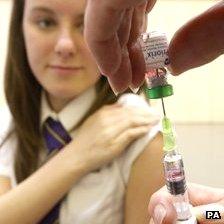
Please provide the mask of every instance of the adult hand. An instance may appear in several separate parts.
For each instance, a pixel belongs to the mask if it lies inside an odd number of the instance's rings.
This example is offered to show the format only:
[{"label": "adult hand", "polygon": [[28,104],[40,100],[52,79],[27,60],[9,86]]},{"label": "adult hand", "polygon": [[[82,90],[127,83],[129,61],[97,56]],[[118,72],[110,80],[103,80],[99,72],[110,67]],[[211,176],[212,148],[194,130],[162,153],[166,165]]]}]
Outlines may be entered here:
[{"label": "adult hand", "polygon": [[78,161],[78,164],[82,164],[83,169],[84,173],[87,173],[105,165],[112,161],[112,160],[123,152],[131,142],[147,133],[150,129],[150,125],[151,126],[159,121],[159,118],[151,113],[149,110],[141,108],[122,106],[117,103],[113,105],[108,105],[103,107],[88,118],[79,129],[76,134],[74,141],[72,142],[74,151],[75,157]]},{"label": "adult hand", "polygon": [[220,2],[205,12],[193,19],[187,23],[177,31],[170,43],[169,50],[169,55],[171,63],[170,68],[172,74],[176,75],[195,67],[197,67],[207,63],[215,59],[220,55],[224,53],[224,1],[220,1]]},{"label": "adult hand", "polygon": [[88,0],[85,16],[85,25],[84,34],[88,45],[95,59],[102,74],[107,76],[110,84],[115,93],[122,92],[130,86],[133,88],[140,86],[144,80],[145,64],[143,56],[140,47],[136,42],[139,35],[143,30],[143,25],[145,18],[145,14],[150,11],[157,0]]},{"label": "adult hand", "polygon": [[[224,224],[224,189],[213,188],[195,184],[188,184],[188,188],[189,198],[191,204],[196,207],[193,208],[193,212],[196,216],[199,224]],[[172,203],[172,200],[170,195],[165,187],[153,194],[150,200],[149,207],[149,213],[152,218],[151,223],[158,224],[172,224],[176,222],[176,212],[174,207]],[[222,218],[221,220],[217,219],[218,220],[209,220],[205,218],[206,211],[219,211]]]}]

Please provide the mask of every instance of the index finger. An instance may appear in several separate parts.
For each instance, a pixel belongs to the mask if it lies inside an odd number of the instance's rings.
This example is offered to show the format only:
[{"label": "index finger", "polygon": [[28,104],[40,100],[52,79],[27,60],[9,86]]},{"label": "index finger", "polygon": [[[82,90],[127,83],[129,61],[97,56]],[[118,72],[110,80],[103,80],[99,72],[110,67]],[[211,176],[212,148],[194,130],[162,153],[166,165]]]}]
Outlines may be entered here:
[{"label": "index finger", "polygon": [[222,1],[217,4],[205,12],[193,19],[187,23],[177,31],[170,43],[169,50],[169,55],[171,63],[170,65],[172,74],[179,74],[192,68],[200,66],[209,62],[213,60],[219,56],[224,53],[224,40],[223,42],[224,34],[224,1]]},{"label": "index finger", "polygon": [[[85,23],[84,32],[85,38],[90,49],[92,53],[95,58],[100,70],[102,74],[114,73],[118,68],[121,62],[121,48],[119,44],[119,39],[117,33],[119,27],[119,23],[122,18],[123,10],[116,10],[105,4],[109,1],[100,1],[97,2],[93,0],[89,0],[87,6],[85,14]],[[98,3],[100,2],[104,3],[102,4]]]},{"label": "index finger", "polygon": [[85,16],[85,25],[84,34],[88,45],[91,51],[95,58],[101,72],[106,75],[109,76],[117,71],[121,63],[122,55],[122,50],[120,45],[118,36],[117,32],[119,28],[122,19],[126,19],[123,16],[126,9],[130,8],[142,3],[147,2],[146,0],[88,0],[87,5]]}]

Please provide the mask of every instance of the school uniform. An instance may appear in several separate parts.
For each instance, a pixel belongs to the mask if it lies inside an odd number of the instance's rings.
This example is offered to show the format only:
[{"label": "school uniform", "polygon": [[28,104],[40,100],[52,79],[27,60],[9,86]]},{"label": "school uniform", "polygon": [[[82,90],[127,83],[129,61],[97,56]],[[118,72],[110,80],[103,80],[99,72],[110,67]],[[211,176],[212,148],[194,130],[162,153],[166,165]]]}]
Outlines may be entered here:
[{"label": "school uniform", "polygon": [[[132,164],[145,148],[153,137],[159,132],[159,125],[154,125],[145,136],[137,140],[132,144],[118,157],[108,164],[95,171],[88,174],[82,178],[73,186],[62,203],[60,209],[60,224],[123,224],[124,197],[130,174]],[[76,134],[76,130],[71,131],[73,127],[77,124],[85,113],[91,106],[96,96],[95,88],[90,88],[82,94],[69,103],[62,111],[57,114],[51,110],[46,99],[45,94],[42,94],[41,105],[41,126],[48,116],[50,116],[55,119],[59,120],[74,139]],[[16,144],[16,139],[13,135],[4,145],[0,150],[0,175],[8,176],[11,180],[13,188],[16,186],[15,174],[13,168],[14,159]],[[141,97],[133,94],[125,94],[119,99],[119,103],[126,105],[137,107],[144,107],[151,111],[152,109]],[[41,149],[40,162],[41,162],[47,157],[46,149]]]}]

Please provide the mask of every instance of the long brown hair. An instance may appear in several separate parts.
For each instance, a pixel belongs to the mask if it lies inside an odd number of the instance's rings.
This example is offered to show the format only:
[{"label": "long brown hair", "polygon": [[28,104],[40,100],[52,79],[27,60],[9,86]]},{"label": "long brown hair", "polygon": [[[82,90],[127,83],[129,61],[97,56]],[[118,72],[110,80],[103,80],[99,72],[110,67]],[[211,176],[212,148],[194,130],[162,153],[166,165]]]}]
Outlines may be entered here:
[{"label": "long brown hair", "polygon": [[[5,140],[9,139],[12,133],[16,136],[17,142],[17,147],[14,166],[16,178],[18,183],[22,181],[35,171],[38,167],[39,152],[42,145],[40,126],[40,97],[42,88],[33,75],[27,59],[27,55],[24,42],[24,38],[22,29],[22,25],[24,6],[24,0],[14,0],[13,4],[9,34],[8,52],[6,61],[5,74],[5,92],[6,98],[12,117],[12,126]],[[101,77],[99,81],[96,85],[97,93],[96,101],[92,105],[90,109],[79,123],[79,125],[90,115],[93,113],[103,105],[112,103],[116,101],[116,99],[109,86],[105,78]]]}]

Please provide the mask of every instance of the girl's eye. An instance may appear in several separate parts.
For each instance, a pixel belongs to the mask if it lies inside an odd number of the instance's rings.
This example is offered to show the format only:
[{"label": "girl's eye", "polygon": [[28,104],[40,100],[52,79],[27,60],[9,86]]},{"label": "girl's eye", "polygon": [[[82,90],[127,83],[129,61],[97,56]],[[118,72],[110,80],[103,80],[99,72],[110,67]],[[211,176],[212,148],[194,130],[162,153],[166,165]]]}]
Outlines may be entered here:
[{"label": "girl's eye", "polygon": [[77,23],[75,26],[75,28],[81,31],[82,32],[83,32],[84,26],[84,20],[83,22]]},{"label": "girl's eye", "polygon": [[37,24],[39,28],[43,29],[47,29],[51,28],[57,24],[52,20],[50,19],[42,19],[38,21],[37,20]]}]

